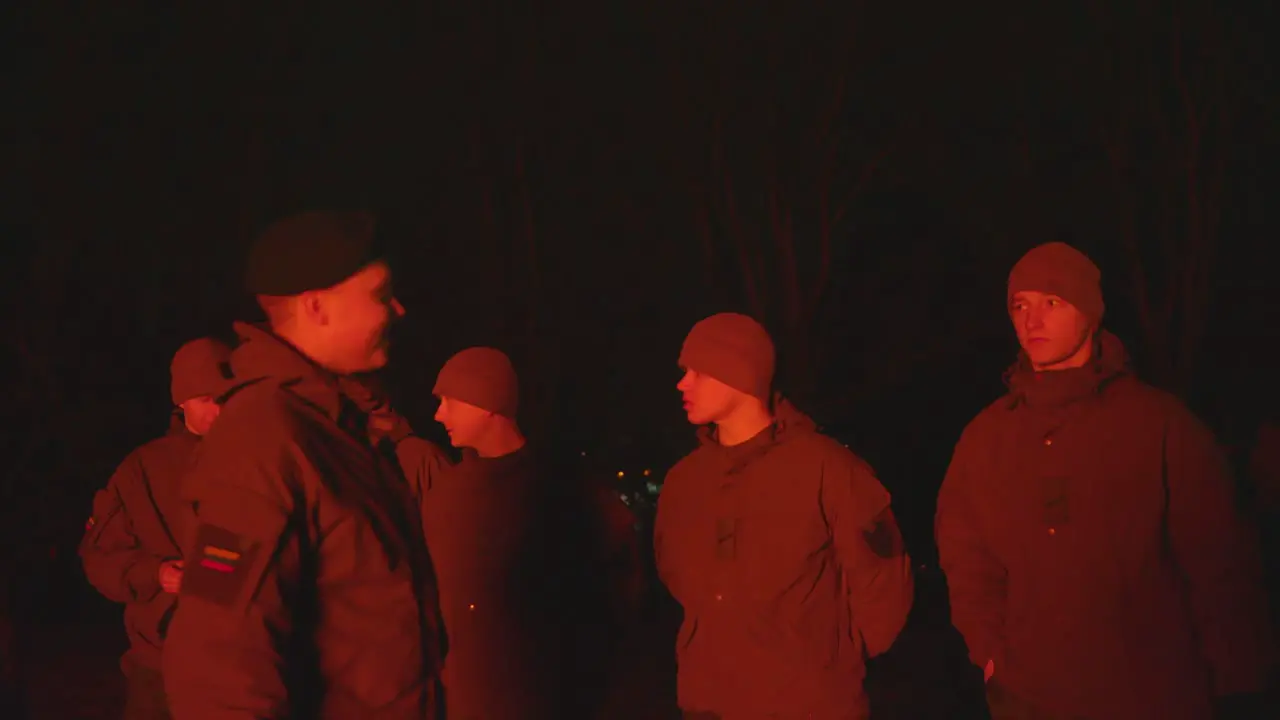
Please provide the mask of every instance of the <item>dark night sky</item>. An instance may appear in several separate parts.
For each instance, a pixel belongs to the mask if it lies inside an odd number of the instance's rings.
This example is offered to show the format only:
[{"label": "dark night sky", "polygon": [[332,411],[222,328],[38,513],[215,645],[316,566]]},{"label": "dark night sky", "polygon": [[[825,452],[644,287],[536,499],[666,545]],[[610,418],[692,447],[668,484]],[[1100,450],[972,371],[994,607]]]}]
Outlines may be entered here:
[{"label": "dark night sky", "polygon": [[[468,344],[497,344],[518,360],[535,435],[564,443],[599,445],[626,436],[676,452],[689,437],[673,390],[679,341],[695,319],[718,310],[762,311],[789,361],[785,382],[821,420],[842,426],[899,495],[916,493],[925,509],[963,423],[994,396],[1015,347],[1002,312],[1004,275],[1022,250],[1052,238],[1073,241],[1103,265],[1111,322],[1149,373],[1179,388],[1226,433],[1272,404],[1277,307],[1265,255],[1276,228],[1277,107],[1261,39],[1275,24],[1261,4],[1219,3],[1216,17],[1190,2],[1080,3],[1052,11],[1005,2],[933,8],[877,3],[643,3],[537,14],[480,2],[436,10],[342,16],[297,10],[241,12],[231,3],[200,10],[61,9],[49,2],[25,14],[16,55],[15,225],[6,301],[14,308],[6,353],[15,479],[42,476],[76,519],[120,456],[164,427],[168,358],[180,343],[252,313],[238,289],[246,245],[263,222],[290,210],[329,204],[371,206],[398,252],[397,279],[408,311],[390,372],[404,408],[420,427],[431,428],[429,387],[442,360]],[[1178,340],[1196,318],[1174,313],[1166,346],[1139,317],[1134,267],[1148,273],[1157,300],[1166,276],[1185,282],[1172,296],[1204,310],[1205,336],[1180,353]],[[1202,226],[1188,223],[1187,119],[1198,122],[1197,198],[1208,199]],[[790,213],[797,274],[788,275],[769,213],[770,191]],[[843,206],[830,231],[829,281],[814,298],[822,227]],[[754,303],[740,272],[744,247],[764,292]],[[789,311],[788,277],[809,304]],[[1188,114],[1178,77],[1195,103]]]}]

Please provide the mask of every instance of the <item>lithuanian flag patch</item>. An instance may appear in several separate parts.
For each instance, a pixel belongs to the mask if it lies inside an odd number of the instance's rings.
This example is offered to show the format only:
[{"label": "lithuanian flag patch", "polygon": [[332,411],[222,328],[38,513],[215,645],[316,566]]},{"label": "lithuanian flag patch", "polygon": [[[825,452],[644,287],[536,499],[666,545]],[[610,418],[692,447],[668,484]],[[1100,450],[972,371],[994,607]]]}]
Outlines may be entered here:
[{"label": "lithuanian flag patch", "polygon": [[215,525],[203,523],[197,527],[194,563],[188,559],[181,591],[183,595],[198,597],[229,608],[247,602],[255,570],[255,564],[259,551],[259,543]]}]

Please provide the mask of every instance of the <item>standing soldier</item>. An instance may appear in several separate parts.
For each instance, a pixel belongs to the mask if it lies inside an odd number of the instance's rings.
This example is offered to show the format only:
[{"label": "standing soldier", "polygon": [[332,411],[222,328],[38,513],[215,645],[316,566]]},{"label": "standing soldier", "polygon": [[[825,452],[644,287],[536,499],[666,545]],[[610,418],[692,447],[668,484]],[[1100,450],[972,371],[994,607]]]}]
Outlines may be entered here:
[{"label": "standing soldier", "polygon": [[1266,674],[1265,625],[1256,542],[1235,509],[1234,488],[1225,460],[1210,431],[1175,398],[1134,378],[1120,340],[1100,328],[1104,309],[1098,268],[1082,253],[1060,242],[1031,249],[1012,269],[1007,288],[1008,311],[1023,352],[1007,376],[1009,393],[973,419],[958,442],[938,499],[936,529],[941,565],[948,580],[953,622],[965,638],[973,662],[983,670],[994,718],[1203,719],[1218,717],[1231,696],[1261,690]]},{"label": "standing soldier", "polygon": [[442,367],[432,392],[441,400],[435,417],[446,429],[453,445],[464,450],[461,462],[431,482],[423,501],[424,525],[439,577],[441,605],[451,650],[443,672],[448,719],[457,720],[560,718],[552,705],[557,688],[549,672],[556,664],[553,628],[549,622],[547,586],[555,581],[549,576],[546,514],[539,510],[549,487],[540,486],[537,462],[516,421],[519,395],[517,376],[506,355],[492,348],[474,347],[457,353]]},{"label": "standing soldier", "polygon": [[181,411],[180,421],[174,422],[168,434],[141,446],[127,457],[94,500],[94,508],[79,549],[87,579],[108,599],[125,604],[125,624],[131,645],[121,661],[127,680],[125,719],[170,718],[161,675],[161,650],[183,576],[181,533],[190,510],[181,503],[180,481],[194,460],[201,437],[207,433],[220,413],[218,398],[232,386],[228,360],[231,348],[216,340],[205,338],[191,341],[178,350],[171,364],[171,393],[173,405]]},{"label": "standing soldier", "polygon": [[251,249],[246,283],[268,315],[268,328],[236,324],[243,343],[230,356],[240,386],[228,395],[219,424],[207,435],[199,459],[184,484],[197,516],[186,543],[188,566],[164,653],[165,682],[177,720],[276,718],[354,718],[413,720],[435,717],[436,678],[441,645],[433,575],[409,489],[396,469],[371,446],[366,415],[339,388],[339,377],[375,370],[387,363],[387,327],[405,312],[393,293],[390,270],[375,251],[373,218],[357,213],[311,212],[283,219],[267,229]]},{"label": "standing soldier", "polygon": [[660,577],[685,610],[677,641],[678,699],[686,718],[783,717],[845,720],[867,718],[869,711],[863,684],[866,657],[886,652],[904,625],[912,603],[914,583],[887,493],[869,466],[836,441],[818,433],[812,422],[784,401],[769,407],[775,359],[772,339],[756,321],[740,314],[717,314],[696,324],[684,342],[678,364],[686,372],[678,385],[690,423],[703,427],[700,447],[669,471],[660,496],[655,527],[655,550]]}]

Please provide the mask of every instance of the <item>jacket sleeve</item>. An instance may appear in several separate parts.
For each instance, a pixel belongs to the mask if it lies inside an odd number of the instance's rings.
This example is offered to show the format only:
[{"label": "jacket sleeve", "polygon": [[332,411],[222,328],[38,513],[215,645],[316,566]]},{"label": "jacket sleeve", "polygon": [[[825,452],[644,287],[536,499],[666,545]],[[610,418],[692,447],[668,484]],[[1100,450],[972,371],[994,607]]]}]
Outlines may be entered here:
[{"label": "jacket sleeve", "polygon": [[173,716],[178,720],[263,720],[291,717],[285,672],[287,648],[295,640],[293,611],[299,597],[301,545],[297,524],[292,521],[296,504],[288,479],[296,476],[293,460],[266,456],[253,439],[222,443],[217,435],[223,424],[206,437],[199,461],[184,486],[195,507],[195,523],[185,545],[186,565],[176,613],[170,625],[164,654],[163,674]]},{"label": "jacket sleeve", "polygon": [[420,504],[424,504],[428,493],[451,463],[447,454],[432,442],[416,436],[408,435],[395,444],[396,458],[415,498]]},{"label": "jacket sleeve", "polygon": [[991,660],[998,660],[1002,653],[1006,598],[1007,571],[988,546],[980,525],[971,484],[962,439],[953,456],[939,493],[935,518],[935,532],[940,565],[947,582],[953,624],[965,640],[973,663],[981,667]]},{"label": "jacket sleeve", "polygon": [[92,514],[79,547],[83,567],[88,581],[109,600],[122,603],[144,602],[156,596],[161,590],[158,575],[163,559],[146,551],[134,533],[125,499],[138,485],[144,469],[136,452],[117,468],[106,487],[95,494]]},{"label": "jacket sleeve", "polygon": [[1171,549],[1184,577],[1200,643],[1213,673],[1215,695],[1263,691],[1274,660],[1256,528],[1238,510],[1235,485],[1225,456],[1209,429],[1184,408],[1179,407],[1167,423],[1165,457],[1168,500],[1167,523]]},{"label": "jacket sleeve", "polygon": [[905,625],[913,603],[914,584],[910,561],[890,506],[890,497],[869,466],[850,456],[847,461],[829,464],[823,473],[821,493],[822,510],[831,531],[849,601],[853,627],[861,634],[868,656],[872,657],[882,654],[890,648]]}]

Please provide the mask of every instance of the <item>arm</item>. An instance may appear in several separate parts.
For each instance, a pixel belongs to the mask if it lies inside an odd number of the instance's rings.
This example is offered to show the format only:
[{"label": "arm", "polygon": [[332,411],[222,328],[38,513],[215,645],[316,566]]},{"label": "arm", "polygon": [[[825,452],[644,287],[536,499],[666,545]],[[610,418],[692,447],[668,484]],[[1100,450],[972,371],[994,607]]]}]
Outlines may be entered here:
[{"label": "arm", "polygon": [[212,433],[185,488],[197,507],[194,528],[185,546],[187,562],[177,610],[169,628],[164,655],[164,677],[173,715],[180,720],[236,720],[289,718],[290,712],[285,676],[289,664],[284,647],[293,641],[296,588],[301,583],[299,537],[290,520],[296,508],[283,480],[294,473],[289,462],[273,459],[246,442],[218,443]]},{"label": "arm", "polygon": [[862,636],[868,656],[873,657],[888,651],[904,626],[913,603],[914,584],[910,562],[890,506],[890,496],[867,465],[851,457],[847,461],[829,464],[823,474],[821,492],[822,509],[833,538],[853,616],[853,624]]},{"label": "arm", "polygon": [[1165,442],[1166,479],[1168,498],[1168,530],[1171,550],[1183,574],[1200,644],[1213,673],[1215,695],[1226,695],[1263,690],[1273,661],[1257,538],[1250,523],[1242,517],[1236,505],[1235,486],[1225,457],[1209,429],[1182,407],[1168,420]]},{"label": "arm", "polygon": [[980,528],[961,447],[957,446],[939,494],[935,519],[935,531],[940,564],[947,580],[953,624],[965,639],[973,663],[982,668],[1002,654],[1006,596],[1007,571],[988,547]]},{"label": "arm", "polygon": [[157,557],[143,549],[133,530],[124,498],[136,484],[145,471],[136,453],[125,460],[117,469],[106,486],[95,495],[93,512],[79,547],[79,552],[87,579],[97,590],[110,600],[122,603],[148,601],[160,592],[159,570],[164,558]]},{"label": "arm", "polygon": [[415,498],[421,503],[425,502],[426,495],[439,479],[444,471],[451,463],[446,453],[432,442],[416,436],[410,435],[399,440],[395,445],[396,458]]}]

